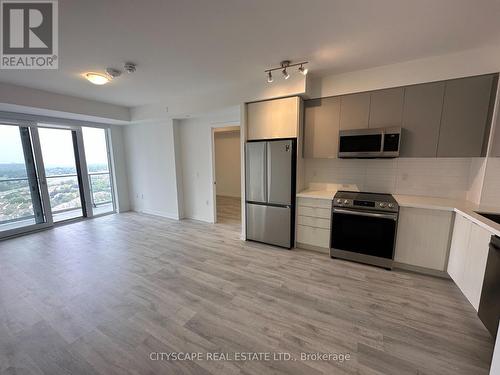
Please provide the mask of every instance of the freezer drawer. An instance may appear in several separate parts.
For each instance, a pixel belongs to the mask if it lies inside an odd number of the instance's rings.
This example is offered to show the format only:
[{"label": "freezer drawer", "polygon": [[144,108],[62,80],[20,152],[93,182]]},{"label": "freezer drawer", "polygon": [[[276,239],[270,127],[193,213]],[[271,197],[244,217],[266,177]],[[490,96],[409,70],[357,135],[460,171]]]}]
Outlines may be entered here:
[{"label": "freezer drawer", "polygon": [[246,164],[245,168],[246,172],[246,200],[249,201],[266,203],[267,199],[267,159],[266,155],[267,149],[267,142],[250,142],[246,144]]},{"label": "freezer drawer", "polygon": [[278,207],[246,203],[246,233],[247,239],[284,247],[291,248],[291,215],[292,209],[285,207]]},{"label": "freezer drawer", "polygon": [[287,205],[291,204],[292,194],[292,156],[294,152],[293,147],[293,141],[289,140],[282,140],[278,141],[271,141],[267,143],[267,189],[268,195],[267,199],[268,203],[279,205]]}]

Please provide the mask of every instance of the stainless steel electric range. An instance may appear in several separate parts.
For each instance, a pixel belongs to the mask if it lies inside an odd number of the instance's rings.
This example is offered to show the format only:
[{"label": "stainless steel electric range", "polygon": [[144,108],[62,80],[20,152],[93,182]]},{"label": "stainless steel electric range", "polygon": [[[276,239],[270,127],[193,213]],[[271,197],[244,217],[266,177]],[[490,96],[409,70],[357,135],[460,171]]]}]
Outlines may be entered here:
[{"label": "stainless steel electric range", "polygon": [[330,257],[335,258],[340,258],[392,269],[395,245],[399,207],[395,199],[389,194],[343,191],[338,191],[334,198],[332,210]]}]

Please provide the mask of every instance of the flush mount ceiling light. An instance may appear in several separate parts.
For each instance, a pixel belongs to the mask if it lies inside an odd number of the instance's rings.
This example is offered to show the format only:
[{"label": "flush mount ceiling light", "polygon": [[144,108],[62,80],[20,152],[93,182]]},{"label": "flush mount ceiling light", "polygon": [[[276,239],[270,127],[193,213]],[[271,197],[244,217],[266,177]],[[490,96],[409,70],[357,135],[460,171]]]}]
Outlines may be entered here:
[{"label": "flush mount ceiling light", "polygon": [[[103,85],[108,83],[115,78],[119,77],[123,71],[109,67],[105,69],[105,74],[101,73],[91,72],[85,73],[84,76],[88,81],[96,85]],[[128,62],[124,64],[124,70],[128,73],[132,73],[136,71],[136,65],[132,63]]]},{"label": "flush mount ceiling light", "polygon": [[290,76],[288,69],[292,67],[299,66],[298,70],[301,74],[306,75],[307,75],[308,71],[309,70],[303,66],[309,63],[306,61],[292,64],[290,60],[285,60],[280,63],[280,67],[272,68],[264,71],[267,73],[267,81],[272,84],[273,80],[272,72],[277,70],[281,70],[283,77],[285,80],[291,77]]},{"label": "flush mount ceiling light", "polygon": [[98,85],[103,85],[109,82],[111,80],[110,79],[107,75],[93,72],[87,72],[89,73],[85,73],[85,78],[90,82],[93,84]]}]

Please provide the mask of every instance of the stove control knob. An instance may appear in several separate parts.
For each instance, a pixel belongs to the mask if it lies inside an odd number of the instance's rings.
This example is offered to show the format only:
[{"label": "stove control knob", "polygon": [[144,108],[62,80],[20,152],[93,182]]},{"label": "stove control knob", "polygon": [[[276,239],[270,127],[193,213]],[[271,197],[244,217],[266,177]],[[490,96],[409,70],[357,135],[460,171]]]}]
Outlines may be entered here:
[{"label": "stove control knob", "polygon": [[385,208],[386,207],[386,203],[382,202],[380,203],[379,204],[380,209],[381,208]]},{"label": "stove control knob", "polygon": [[343,203],[346,204],[350,203],[349,202],[349,200],[345,199]]},{"label": "stove control knob", "polygon": [[394,208],[394,204],[393,203],[389,203],[388,206],[390,208]]},{"label": "stove control knob", "polygon": [[337,199],[336,201],[339,205],[340,203],[341,205],[342,201],[341,199]]}]

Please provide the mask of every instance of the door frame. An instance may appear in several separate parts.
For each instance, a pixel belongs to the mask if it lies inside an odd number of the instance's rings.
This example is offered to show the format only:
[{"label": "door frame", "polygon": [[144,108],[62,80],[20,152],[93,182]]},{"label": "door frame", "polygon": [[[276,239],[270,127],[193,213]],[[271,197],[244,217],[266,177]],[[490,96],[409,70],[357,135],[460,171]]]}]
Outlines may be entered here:
[{"label": "door frame", "polygon": [[211,223],[217,223],[217,210],[216,187],[216,176],[215,153],[215,133],[234,132],[238,131],[240,134],[240,145],[241,143],[241,128],[239,123],[233,122],[228,123],[215,123],[211,125],[210,129],[211,133],[210,148],[210,166],[209,170],[210,174],[210,185],[212,201],[212,218]]}]

